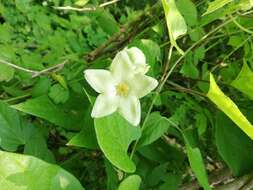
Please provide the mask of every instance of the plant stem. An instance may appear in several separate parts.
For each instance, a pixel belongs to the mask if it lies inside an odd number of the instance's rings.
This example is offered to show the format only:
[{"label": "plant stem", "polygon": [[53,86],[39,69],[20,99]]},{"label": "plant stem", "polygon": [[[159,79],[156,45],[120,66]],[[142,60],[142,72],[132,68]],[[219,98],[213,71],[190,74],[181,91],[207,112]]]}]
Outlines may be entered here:
[{"label": "plant stem", "polygon": [[[175,69],[181,62],[189,52],[190,52],[196,47],[207,39],[207,38],[215,33],[228,24],[234,19],[232,18],[231,20],[231,18],[224,22],[220,25],[201,38],[200,40],[194,43],[191,47],[186,50],[184,54],[179,57],[175,63],[168,72],[160,83],[156,90],[154,97],[151,103],[146,116],[145,117],[143,123],[141,127],[142,131],[145,129],[147,120],[153,108],[155,102],[163,88],[166,82],[171,75],[172,73]],[[130,158],[132,159],[137,147],[137,145],[139,141],[139,139],[137,139],[134,144],[132,150],[130,154]]]}]

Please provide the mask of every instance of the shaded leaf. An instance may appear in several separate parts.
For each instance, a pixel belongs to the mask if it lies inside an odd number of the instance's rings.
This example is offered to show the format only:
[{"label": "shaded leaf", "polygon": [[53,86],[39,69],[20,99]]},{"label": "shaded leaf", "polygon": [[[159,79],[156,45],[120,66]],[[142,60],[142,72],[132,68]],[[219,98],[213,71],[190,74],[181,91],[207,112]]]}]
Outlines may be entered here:
[{"label": "shaded leaf", "polygon": [[12,151],[16,150],[18,146],[24,144],[25,142],[25,138],[22,126],[21,125],[21,124],[18,112],[16,110],[9,107],[8,104],[4,103],[0,101],[0,145],[3,149],[7,150]]},{"label": "shaded leaf", "polygon": [[170,126],[170,124],[169,119],[160,115],[159,112],[154,112],[153,114],[152,112],[148,118],[145,128],[142,133],[142,135],[139,141],[138,146],[139,147],[144,146],[150,144],[159,138],[167,131]]},{"label": "shaded leaf", "polygon": [[190,140],[189,133],[184,133],[186,134],[183,134],[185,142],[187,155],[190,163],[190,165],[199,183],[204,189],[205,190],[211,190],[210,186],[209,186],[207,174],[205,168],[204,162],[200,151],[199,148],[193,146]]},{"label": "shaded leaf", "polygon": [[235,125],[230,119],[226,117],[226,115],[220,112],[216,115],[215,132],[215,140],[217,147],[219,153],[223,159],[235,175],[242,175],[252,170],[253,166],[253,151],[252,153],[253,144],[252,140]]}]

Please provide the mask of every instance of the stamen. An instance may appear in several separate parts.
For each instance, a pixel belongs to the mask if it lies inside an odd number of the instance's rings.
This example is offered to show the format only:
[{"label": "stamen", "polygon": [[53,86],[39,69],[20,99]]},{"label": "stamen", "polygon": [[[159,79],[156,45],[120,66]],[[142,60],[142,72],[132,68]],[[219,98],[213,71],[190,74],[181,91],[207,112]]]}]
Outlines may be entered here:
[{"label": "stamen", "polygon": [[122,96],[127,96],[129,92],[129,88],[127,84],[123,83],[121,83],[116,86],[116,91],[117,95]]}]

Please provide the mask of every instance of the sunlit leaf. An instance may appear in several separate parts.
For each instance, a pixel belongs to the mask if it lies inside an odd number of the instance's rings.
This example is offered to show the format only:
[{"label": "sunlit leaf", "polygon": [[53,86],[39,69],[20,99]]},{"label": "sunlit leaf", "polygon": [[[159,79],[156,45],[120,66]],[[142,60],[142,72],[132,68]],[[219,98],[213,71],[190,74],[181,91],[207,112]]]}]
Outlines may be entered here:
[{"label": "sunlit leaf", "polygon": [[218,108],[222,111],[239,127],[252,139],[253,139],[253,127],[249,121],[247,119],[242,113],[234,102],[227,96],[222,92],[216,83],[214,78],[212,74],[210,72],[210,86],[207,96],[212,102],[216,104]]},{"label": "sunlit leaf", "polygon": [[231,2],[233,2],[233,0],[215,0],[211,2],[210,1],[207,11],[203,14],[206,15],[204,14],[209,14],[221,8]]},{"label": "sunlit leaf", "polygon": [[165,14],[166,20],[167,25],[169,33],[171,44],[176,47],[178,51],[182,54],[184,54],[183,50],[180,49],[176,42],[177,38],[182,35],[184,35],[187,31],[187,26],[183,17],[177,8],[175,1],[176,0],[162,0],[162,2]]},{"label": "sunlit leaf", "polygon": [[79,190],[84,190],[84,189],[76,178],[67,172],[56,165],[49,164],[41,160],[34,157],[18,154],[11,153],[0,151],[0,185],[2,190],[43,190],[47,189],[64,190],[68,190],[72,189]]},{"label": "sunlit leaf", "polygon": [[253,100],[253,73],[250,69],[246,62],[243,65],[241,70],[239,74],[234,81],[232,81],[231,85],[246,95]]},{"label": "sunlit leaf", "polygon": [[128,148],[131,142],[139,138],[141,134],[141,131],[139,127],[135,127],[131,125],[119,115],[115,113],[115,114],[106,117],[95,119],[95,127],[98,143],[103,152],[109,161],[123,171],[131,173],[135,171],[136,168],[134,163],[128,155]]},{"label": "sunlit leaf", "polygon": [[122,181],[118,189],[119,190],[139,190],[139,189],[141,182],[141,178],[137,175],[132,175],[128,177],[123,181]]}]

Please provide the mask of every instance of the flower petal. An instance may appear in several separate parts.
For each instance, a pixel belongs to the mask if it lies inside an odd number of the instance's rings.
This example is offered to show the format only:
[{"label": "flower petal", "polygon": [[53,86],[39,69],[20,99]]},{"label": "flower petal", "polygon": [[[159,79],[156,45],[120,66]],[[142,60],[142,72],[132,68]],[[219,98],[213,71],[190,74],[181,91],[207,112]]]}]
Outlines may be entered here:
[{"label": "flower petal", "polygon": [[114,85],[114,82],[111,74],[109,71],[101,69],[87,69],[89,70],[85,70],[84,73],[85,78],[90,85],[96,92],[101,93],[105,93],[109,90],[111,90]]},{"label": "flower petal", "polygon": [[124,79],[132,74],[132,64],[126,51],[127,50],[123,50],[119,52],[118,52],[112,62],[110,69],[114,78],[118,80],[119,82],[123,80],[126,80]]},{"label": "flower petal", "polygon": [[144,64],[142,65],[146,64],[146,59],[144,54],[139,48],[135,47],[130,47],[132,48],[126,49],[126,50],[129,56],[131,61],[135,64]]},{"label": "flower petal", "polygon": [[100,94],[97,98],[93,107],[91,115],[94,118],[98,118],[106,116],[111,114],[117,110],[118,104],[118,100],[116,96],[108,96],[104,94]]},{"label": "flower petal", "polygon": [[137,97],[133,96],[128,96],[126,97],[121,97],[119,101],[119,112],[121,116],[125,118],[128,122],[135,126],[136,126],[140,123],[141,115],[141,108],[140,103]]},{"label": "flower petal", "polygon": [[131,93],[138,97],[138,98],[142,98],[143,97],[149,93],[157,87],[158,83],[158,81],[154,78],[145,75],[137,74],[127,83],[130,85]]}]

